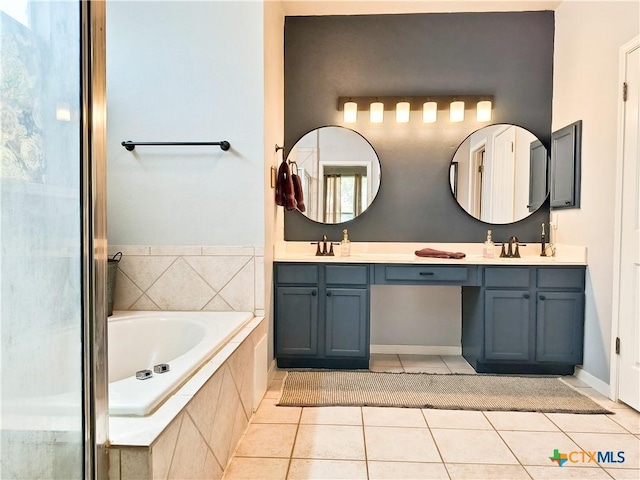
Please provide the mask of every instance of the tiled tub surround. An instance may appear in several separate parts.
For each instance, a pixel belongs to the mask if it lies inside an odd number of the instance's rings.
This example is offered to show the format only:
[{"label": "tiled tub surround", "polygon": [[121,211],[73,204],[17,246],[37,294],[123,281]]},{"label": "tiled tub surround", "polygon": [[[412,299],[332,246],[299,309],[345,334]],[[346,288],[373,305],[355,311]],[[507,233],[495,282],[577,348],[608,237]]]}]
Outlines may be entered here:
[{"label": "tiled tub surround", "polygon": [[266,390],[267,374],[267,321],[262,317],[255,317],[225,346],[149,417],[111,416],[109,421],[110,439],[110,479],[176,479],[197,478],[220,479],[231,456],[246,429],[254,411]]},{"label": "tiled tub surround", "polygon": [[264,315],[264,248],[251,246],[158,246],[110,245],[108,250],[110,257],[121,251],[123,255],[118,267],[114,304],[115,310],[224,311],[251,311],[258,315]]}]

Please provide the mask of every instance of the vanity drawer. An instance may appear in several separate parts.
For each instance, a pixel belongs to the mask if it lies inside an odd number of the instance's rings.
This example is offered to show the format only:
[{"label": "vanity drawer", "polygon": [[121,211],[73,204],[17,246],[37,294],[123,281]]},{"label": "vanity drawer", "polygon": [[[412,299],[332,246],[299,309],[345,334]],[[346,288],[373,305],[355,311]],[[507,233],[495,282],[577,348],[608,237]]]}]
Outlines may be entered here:
[{"label": "vanity drawer", "polygon": [[368,265],[325,265],[325,280],[327,285],[368,285],[368,275],[369,269]]},{"label": "vanity drawer", "polygon": [[486,267],[484,270],[484,287],[493,287],[506,288],[510,287],[517,288],[528,288],[530,284],[530,268],[491,267]]},{"label": "vanity drawer", "polygon": [[318,265],[314,264],[276,264],[276,282],[280,284],[317,284],[319,280],[319,274]]},{"label": "vanity drawer", "polygon": [[567,268],[551,267],[549,268],[538,268],[537,273],[537,286],[540,288],[569,288],[584,289],[585,279],[585,268]]},{"label": "vanity drawer", "polygon": [[474,267],[460,266],[432,266],[428,265],[422,266],[406,265],[402,266],[390,265],[376,265],[375,278],[375,282],[381,284],[387,283],[392,284],[441,284],[464,285],[475,284],[475,274],[476,270]]}]

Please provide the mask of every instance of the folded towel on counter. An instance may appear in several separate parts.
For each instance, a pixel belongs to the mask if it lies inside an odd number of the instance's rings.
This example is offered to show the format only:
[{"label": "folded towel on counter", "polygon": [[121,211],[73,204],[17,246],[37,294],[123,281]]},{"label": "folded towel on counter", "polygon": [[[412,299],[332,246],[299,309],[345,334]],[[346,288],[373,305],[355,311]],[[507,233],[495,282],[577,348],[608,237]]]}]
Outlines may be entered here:
[{"label": "folded towel on counter", "polygon": [[443,258],[460,259],[466,257],[465,253],[459,252],[450,252],[437,250],[429,248],[423,248],[423,249],[415,251],[415,255],[421,257],[439,258]]},{"label": "folded towel on counter", "polygon": [[294,193],[295,199],[297,203],[297,209],[301,212],[305,212],[305,208],[302,184],[301,178],[296,174],[292,174],[291,176],[293,184],[294,189]]},{"label": "folded towel on counter", "polygon": [[275,191],[275,195],[276,205],[283,206],[288,210],[292,210],[296,208],[297,204],[295,197],[294,187],[289,166],[286,160],[283,160],[279,168]]}]

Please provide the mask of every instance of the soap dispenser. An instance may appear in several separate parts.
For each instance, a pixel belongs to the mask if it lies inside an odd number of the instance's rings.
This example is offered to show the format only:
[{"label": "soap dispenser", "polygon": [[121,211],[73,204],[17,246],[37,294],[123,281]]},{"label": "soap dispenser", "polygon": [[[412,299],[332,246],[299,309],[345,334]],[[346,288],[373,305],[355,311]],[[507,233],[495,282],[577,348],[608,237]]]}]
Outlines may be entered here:
[{"label": "soap dispenser", "polygon": [[494,258],[494,243],[492,240],[492,231],[488,229],[487,234],[487,238],[485,242],[484,241],[483,252],[483,258]]},{"label": "soap dispenser", "polygon": [[348,233],[347,229],[343,229],[343,238],[340,244],[340,249],[341,255],[342,257],[346,257],[350,256],[350,252],[351,244],[350,240],[348,238]]}]

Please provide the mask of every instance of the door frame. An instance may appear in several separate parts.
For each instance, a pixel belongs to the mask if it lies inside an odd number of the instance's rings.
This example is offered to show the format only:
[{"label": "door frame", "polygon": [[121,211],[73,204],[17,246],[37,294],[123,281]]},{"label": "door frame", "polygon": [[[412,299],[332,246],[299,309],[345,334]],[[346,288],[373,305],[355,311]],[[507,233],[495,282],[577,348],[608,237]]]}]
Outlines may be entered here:
[{"label": "door frame", "polygon": [[618,103],[617,139],[616,158],[616,182],[614,216],[613,275],[611,336],[610,355],[610,379],[609,383],[610,391],[609,396],[613,401],[618,401],[619,373],[619,357],[615,351],[616,338],[619,334],[620,316],[620,290],[622,223],[622,206],[623,194],[622,189],[623,175],[622,166],[623,168],[624,114],[625,110],[621,92],[623,83],[626,77],[626,55],[640,46],[640,34],[619,48],[619,79],[620,93],[617,97]]}]

